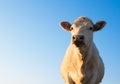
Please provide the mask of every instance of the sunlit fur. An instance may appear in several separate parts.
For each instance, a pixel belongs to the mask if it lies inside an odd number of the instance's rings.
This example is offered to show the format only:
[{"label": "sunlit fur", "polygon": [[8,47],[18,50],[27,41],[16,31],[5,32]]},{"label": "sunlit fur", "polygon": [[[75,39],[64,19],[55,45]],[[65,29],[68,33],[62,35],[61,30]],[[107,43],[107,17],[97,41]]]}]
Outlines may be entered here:
[{"label": "sunlit fur", "polygon": [[[67,84],[99,84],[101,81],[103,77],[104,73],[104,65],[101,58],[100,58],[97,48],[96,48],[94,43],[93,42],[93,31],[88,28],[90,27],[94,27],[94,25],[92,21],[88,18],[84,17],[79,17],[79,18],[75,20],[73,24],[71,26],[73,29],[69,32],[71,32],[72,36],[75,35],[82,35],[86,38],[84,38],[84,43],[86,43],[82,46],[78,47],[74,44],[72,42],[72,38],[70,44],[67,50],[62,63],[61,66],[61,72],[62,76],[66,83]],[[61,26],[64,28],[67,26]]]}]

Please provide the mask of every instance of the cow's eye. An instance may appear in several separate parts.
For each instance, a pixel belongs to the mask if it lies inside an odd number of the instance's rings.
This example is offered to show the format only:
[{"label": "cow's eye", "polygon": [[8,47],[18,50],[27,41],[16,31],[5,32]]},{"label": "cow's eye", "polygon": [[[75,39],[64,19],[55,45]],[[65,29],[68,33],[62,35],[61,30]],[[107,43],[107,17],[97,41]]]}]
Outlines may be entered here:
[{"label": "cow's eye", "polygon": [[70,27],[70,30],[73,30],[73,27]]},{"label": "cow's eye", "polygon": [[90,30],[93,30],[93,27],[89,27]]}]

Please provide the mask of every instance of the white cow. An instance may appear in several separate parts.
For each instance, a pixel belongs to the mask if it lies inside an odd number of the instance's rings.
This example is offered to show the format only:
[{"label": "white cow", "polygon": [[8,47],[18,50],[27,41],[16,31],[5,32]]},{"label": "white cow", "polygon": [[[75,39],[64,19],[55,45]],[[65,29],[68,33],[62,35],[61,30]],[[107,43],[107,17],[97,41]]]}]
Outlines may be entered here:
[{"label": "white cow", "polygon": [[105,26],[106,22],[104,21],[99,21],[95,24],[93,24],[93,23],[89,18],[85,17],[80,17],[76,19],[73,24],[68,23],[70,22],[64,21],[60,23],[61,27],[70,32],[71,32],[72,36],[70,44],[66,52],[65,56],[61,65],[61,73],[63,78],[66,83],[67,84],[100,84],[101,81],[103,77],[104,73],[104,65],[102,60],[100,56],[99,55],[98,51],[93,41],[93,32],[97,31],[101,29]]}]

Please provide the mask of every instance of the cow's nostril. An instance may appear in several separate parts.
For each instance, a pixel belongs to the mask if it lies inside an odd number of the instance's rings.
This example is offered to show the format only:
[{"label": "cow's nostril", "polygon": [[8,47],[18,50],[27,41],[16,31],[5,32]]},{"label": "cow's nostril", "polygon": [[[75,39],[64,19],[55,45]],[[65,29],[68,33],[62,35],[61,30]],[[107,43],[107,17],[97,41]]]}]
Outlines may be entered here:
[{"label": "cow's nostril", "polygon": [[79,39],[82,40],[84,39],[84,36],[80,36]]},{"label": "cow's nostril", "polygon": [[71,38],[74,40],[77,38],[74,36]]}]

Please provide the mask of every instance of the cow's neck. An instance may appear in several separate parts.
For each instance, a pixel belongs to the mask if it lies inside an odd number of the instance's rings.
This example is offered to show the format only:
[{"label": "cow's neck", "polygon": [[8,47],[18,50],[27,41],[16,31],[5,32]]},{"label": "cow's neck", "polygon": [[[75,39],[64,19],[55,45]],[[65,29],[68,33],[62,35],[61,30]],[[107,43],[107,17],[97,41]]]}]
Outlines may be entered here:
[{"label": "cow's neck", "polygon": [[87,58],[90,48],[90,46],[87,46],[85,45],[81,47],[80,46],[79,50],[82,55],[82,60],[85,62]]},{"label": "cow's neck", "polygon": [[81,81],[81,82],[85,82],[84,81],[86,74],[86,69],[87,65],[86,67],[87,59],[89,59],[89,55],[91,51],[93,43],[91,43],[88,47],[84,46],[84,47],[79,49],[81,54],[82,54],[82,58],[83,64],[81,67],[81,71],[84,76]]}]

